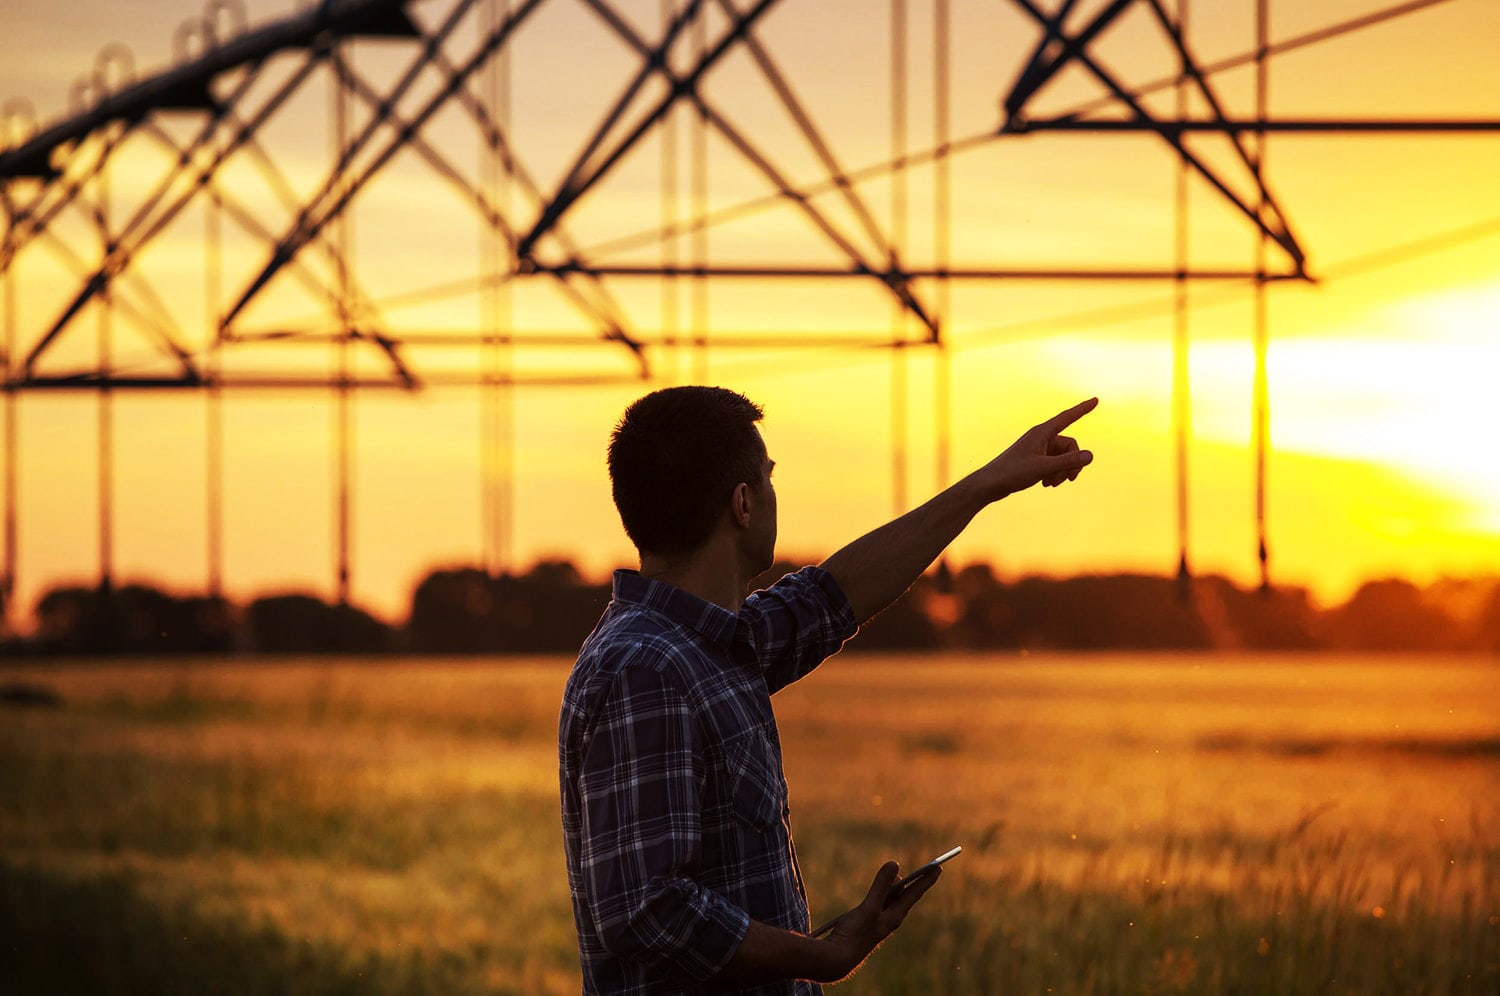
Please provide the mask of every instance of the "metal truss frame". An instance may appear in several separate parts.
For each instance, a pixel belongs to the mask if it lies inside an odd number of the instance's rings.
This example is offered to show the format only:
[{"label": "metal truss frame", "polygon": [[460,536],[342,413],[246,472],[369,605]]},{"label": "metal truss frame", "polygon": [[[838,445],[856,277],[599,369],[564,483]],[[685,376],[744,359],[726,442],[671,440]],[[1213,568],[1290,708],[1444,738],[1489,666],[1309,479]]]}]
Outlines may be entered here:
[{"label": "metal truss frame", "polygon": [[[659,34],[648,38],[619,0],[448,0],[436,17],[414,18],[410,0],[328,0],[253,29],[229,0],[213,0],[205,14],[178,29],[178,64],[136,80],[128,51],[112,45],[75,90],[74,107],[59,122],[18,136],[32,115],[15,101],[3,108],[11,143],[0,148],[0,206],[7,217],[0,249],[0,288],[5,289],[3,389],[7,399],[7,592],[14,581],[16,395],[26,391],[79,390],[100,395],[101,507],[108,509],[112,391],[190,389],[218,395],[228,389],[331,389],[340,400],[341,597],[347,597],[348,395],[362,389],[465,383],[491,389],[651,379],[654,346],[690,341],[708,349],[706,326],[684,338],[665,303],[661,329],[638,329],[616,293],[623,280],[693,281],[695,326],[707,321],[702,289],[712,280],[850,280],[880,287],[895,315],[889,337],[762,331],[712,348],[892,348],[899,368],[908,346],[939,347],[940,476],[947,478],[947,304],[950,281],[1159,281],[1177,288],[1175,407],[1178,444],[1180,573],[1187,578],[1187,285],[1201,281],[1251,282],[1256,287],[1256,437],[1261,576],[1268,578],[1264,528],[1267,425],[1265,288],[1274,282],[1314,279],[1307,252],[1265,168],[1265,137],[1276,133],[1495,134],[1500,120],[1276,118],[1266,110],[1267,63],[1274,57],[1441,5],[1450,0],[1405,0],[1293,38],[1269,38],[1268,0],[1255,0],[1256,44],[1237,56],[1205,63],[1188,41],[1188,0],[1051,0],[971,0],[1011,8],[1035,25],[1035,47],[1002,94],[999,124],[976,134],[952,136],[950,93],[951,1],[933,0],[935,130],[931,147],[912,149],[905,128],[907,69],[903,46],[892,46],[892,156],[882,162],[851,169],[756,27],[787,0],[663,0]],[[1047,132],[1152,135],[1178,160],[1178,254],[1173,266],[990,267],[953,265],[950,160],[976,148]],[[491,261],[480,291],[491,296],[494,326],[476,331],[407,326],[387,318],[353,257],[347,224],[364,189],[401,153],[413,153],[472,209]],[[499,67],[519,31],[544,5],[566,3],[587,9],[636,60],[635,68],[555,184],[543,189],[514,145]],[[692,212],[589,247],[569,230],[579,203],[651,136],[675,149],[677,111],[695,123]],[[205,239],[212,316],[206,337],[184,330],[136,262],[188,209],[204,205],[211,225]],[[747,57],[825,175],[799,186],[760,140],[709,94],[704,81],[733,54]],[[261,138],[271,121],[327,72],[337,81],[332,111],[336,134],[326,174],[310,193],[298,194]],[[719,224],[790,204],[840,262],[747,264],[709,258],[705,234]],[[1259,236],[1256,258],[1246,268],[1191,266],[1185,235],[1188,182],[1206,185]],[[1132,88],[1095,46],[1128,14],[1144,10],[1179,63],[1176,73]],[[77,275],[68,304],[32,339],[19,339],[17,261],[43,251]],[[496,295],[529,279],[550,282],[591,330],[519,331],[504,320]],[[228,374],[221,361],[236,344],[297,341],[337,350],[332,373]],[[710,133],[772,190],[765,196],[709,210],[701,176]],[[112,218],[111,165],[131,142],[164,151],[169,166],[128,218]],[[586,345],[625,351],[620,373],[517,372],[506,359],[515,348]],[[326,304],[334,318],[260,328],[241,327],[244,314],[284,273]],[[905,248],[906,173],[932,165],[936,208],[932,263],[913,266]],[[471,179],[426,132],[437,114],[456,108],[473,129],[488,163],[486,176]],[[225,219],[265,250],[265,261],[242,288],[223,296],[218,241]],[[254,167],[294,221],[272,228],[223,179],[231,162]],[[143,374],[117,368],[111,348],[117,316],[142,330],[171,369]],[[1105,94],[1061,113],[1035,114],[1040,94],[1065,70],[1085,73]],[[93,307],[97,362],[59,373],[41,367]],[[486,359],[470,376],[426,372],[407,357],[417,347],[481,348]],[[404,68],[388,80],[364,76],[346,52],[355,41],[406,45]],[[1214,77],[1247,65],[1256,69],[1257,108],[1252,118],[1230,116]],[[904,372],[893,399],[898,495],[904,495]],[[891,181],[891,221],[883,226],[862,185],[877,178]],[[475,47],[457,56],[450,45],[461,23],[485,10]],[[1229,166],[1194,151],[1191,135],[1218,136],[1232,153]],[[64,217],[84,218],[92,244],[80,245],[59,234]],[[657,264],[613,262],[620,253],[647,246],[664,247]],[[355,374],[350,350],[372,351],[383,372]],[[907,0],[891,0],[892,36],[902,38],[907,24]],[[1176,94],[1175,114],[1154,113],[1146,98],[1169,89]],[[198,122],[185,141],[163,125],[168,117]],[[107,510],[101,523],[103,579],[110,577]],[[817,202],[830,193],[848,213],[842,223]],[[472,281],[431,289],[432,295],[475,289]],[[692,238],[692,260],[679,259],[675,241]],[[503,545],[499,511],[487,546]],[[503,446],[504,431],[491,424],[488,447]],[[418,82],[436,73],[440,84],[423,92]],[[274,63],[280,81],[263,88]]]}]

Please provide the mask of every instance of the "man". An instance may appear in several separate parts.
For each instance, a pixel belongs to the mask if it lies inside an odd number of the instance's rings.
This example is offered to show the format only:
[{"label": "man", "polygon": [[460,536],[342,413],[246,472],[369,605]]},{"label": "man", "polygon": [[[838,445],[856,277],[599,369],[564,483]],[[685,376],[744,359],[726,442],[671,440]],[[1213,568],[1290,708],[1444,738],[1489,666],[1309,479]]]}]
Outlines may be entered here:
[{"label": "man", "polygon": [[937,880],[936,871],[897,893],[894,861],[880,868],[865,900],[824,939],[810,938],[807,901],[791,838],[780,744],[769,695],[810,672],[869,619],[902,594],[986,505],[1040,482],[1052,487],[1075,478],[1093,456],[1060,432],[1098,404],[1092,398],[1031,429],[992,461],[916,509],[851,543],[827,559],[746,598],[748,582],[772,565],[777,526],[773,466],[756,426],[763,411],[743,396],[721,388],[683,387],[655,391],[631,404],[611,437],[608,460],[616,507],[640,558],[640,570],[616,572],[612,601],[581,651],[565,690],[559,733],[562,815],[569,877],[586,993],[649,994],[732,991],[804,995],[851,974]]}]

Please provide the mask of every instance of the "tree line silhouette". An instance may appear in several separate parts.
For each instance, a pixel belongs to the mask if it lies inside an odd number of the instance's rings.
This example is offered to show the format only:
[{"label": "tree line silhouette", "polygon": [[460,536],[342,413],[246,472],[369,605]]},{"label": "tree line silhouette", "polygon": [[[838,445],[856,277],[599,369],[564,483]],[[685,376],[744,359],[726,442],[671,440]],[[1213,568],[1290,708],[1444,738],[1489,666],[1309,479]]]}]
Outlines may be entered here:
[{"label": "tree line silhouette", "polygon": [[[1207,576],[1186,581],[1143,573],[1002,579],[987,564],[972,564],[953,572],[944,565],[920,579],[904,597],[864,627],[850,645],[864,650],[1431,650],[1500,653],[1500,578],[1448,579],[1423,587],[1395,578],[1367,581],[1341,606],[1319,608],[1303,587],[1248,591],[1220,576]],[[435,569],[415,586],[406,620],[392,625],[354,606],[331,604],[314,595],[294,592],[262,596],[244,605],[198,594],[176,594],[139,583],[113,589],[64,585],[46,592],[36,606],[33,632],[5,635],[0,651],[9,656],[403,653],[452,655],[573,653],[597,621],[610,596],[609,580],[587,579],[568,560],[546,559],[521,572],[492,575],[472,566]],[[798,565],[779,562],[757,582],[763,586]]]}]

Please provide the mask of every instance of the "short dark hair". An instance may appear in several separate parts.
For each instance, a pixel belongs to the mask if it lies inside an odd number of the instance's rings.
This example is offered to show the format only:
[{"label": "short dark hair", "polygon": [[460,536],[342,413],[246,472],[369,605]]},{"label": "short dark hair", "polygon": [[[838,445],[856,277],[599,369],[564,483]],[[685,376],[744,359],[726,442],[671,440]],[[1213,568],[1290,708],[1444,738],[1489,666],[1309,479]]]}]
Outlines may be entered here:
[{"label": "short dark hair", "polygon": [[741,483],[759,484],[764,474],[765,446],[754,424],[764,416],[761,408],[743,395],[720,387],[686,386],[662,389],[640,398],[629,406],[612,433],[608,451],[608,464],[614,500],[627,535],[641,553],[671,556],[693,551],[709,538],[735,487]]}]

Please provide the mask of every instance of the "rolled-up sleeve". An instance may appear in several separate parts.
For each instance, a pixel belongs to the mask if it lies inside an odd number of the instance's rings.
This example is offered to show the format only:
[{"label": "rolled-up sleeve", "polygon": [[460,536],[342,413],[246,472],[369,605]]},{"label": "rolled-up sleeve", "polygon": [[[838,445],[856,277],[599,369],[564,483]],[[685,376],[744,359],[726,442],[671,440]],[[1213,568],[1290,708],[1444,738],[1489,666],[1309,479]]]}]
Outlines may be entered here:
[{"label": "rolled-up sleeve", "polygon": [[730,961],[749,927],[747,912],[697,882],[701,867],[701,798],[705,782],[702,729],[683,692],[670,677],[644,664],[624,666],[616,677],[584,749],[579,781],[582,824],[580,859],[590,911],[602,944],[614,957],[646,963],[701,982],[713,976]]},{"label": "rolled-up sleeve", "polygon": [[754,593],[744,603],[740,615],[748,624],[757,657],[763,669],[769,690],[774,692],[806,675],[825,659],[838,651],[858,630],[858,622],[846,595],[831,574],[815,565],[784,577],[770,587]]}]

